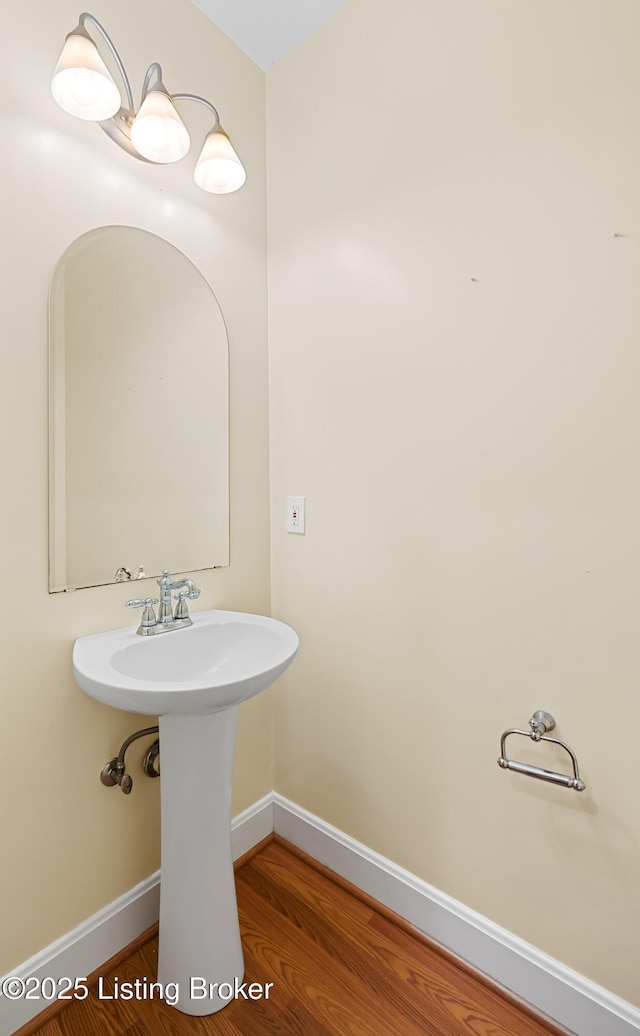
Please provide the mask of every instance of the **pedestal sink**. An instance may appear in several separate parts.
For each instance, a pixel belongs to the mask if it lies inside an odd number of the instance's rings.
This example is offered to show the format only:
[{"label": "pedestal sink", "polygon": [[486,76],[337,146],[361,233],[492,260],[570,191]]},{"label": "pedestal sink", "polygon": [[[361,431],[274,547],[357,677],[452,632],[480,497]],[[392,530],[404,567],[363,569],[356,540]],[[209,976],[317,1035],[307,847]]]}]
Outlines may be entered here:
[{"label": "pedestal sink", "polygon": [[117,709],[159,716],[162,773],[161,782],[161,880],[158,982],[178,984],[177,1008],[190,1015],[210,1015],[229,1003],[229,988],[242,981],[244,966],[239,930],[230,837],[232,764],[239,704],[267,687],[285,671],[297,652],[298,637],[290,627],[272,618],[244,613],[213,610],[192,614],[193,625],[151,637],[139,638],[133,628],[78,638],[73,648],[73,671],[76,682],[89,696]]}]

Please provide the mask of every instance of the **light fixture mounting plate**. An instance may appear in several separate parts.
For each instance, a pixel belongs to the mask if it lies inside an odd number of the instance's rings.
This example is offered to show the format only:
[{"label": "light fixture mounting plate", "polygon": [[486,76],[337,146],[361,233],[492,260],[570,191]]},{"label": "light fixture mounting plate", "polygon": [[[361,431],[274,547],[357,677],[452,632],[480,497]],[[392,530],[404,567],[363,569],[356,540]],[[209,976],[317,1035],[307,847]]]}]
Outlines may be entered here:
[{"label": "light fixture mounting plate", "polygon": [[139,153],[134,146],[131,140],[131,127],[134,117],[132,113],[125,108],[122,108],[111,118],[98,123],[101,129],[120,147],[133,157],[148,164],[154,164]]}]

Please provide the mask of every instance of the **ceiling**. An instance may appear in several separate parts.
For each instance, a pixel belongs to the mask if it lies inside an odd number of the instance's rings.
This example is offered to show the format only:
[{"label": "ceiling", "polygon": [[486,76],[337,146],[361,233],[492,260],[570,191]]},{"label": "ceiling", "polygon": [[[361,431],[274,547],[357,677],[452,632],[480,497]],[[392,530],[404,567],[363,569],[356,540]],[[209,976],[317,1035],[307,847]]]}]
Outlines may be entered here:
[{"label": "ceiling", "polygon": [[266,71],[342,7],[347,0],[192,0],[227,35],[261,67]]}]

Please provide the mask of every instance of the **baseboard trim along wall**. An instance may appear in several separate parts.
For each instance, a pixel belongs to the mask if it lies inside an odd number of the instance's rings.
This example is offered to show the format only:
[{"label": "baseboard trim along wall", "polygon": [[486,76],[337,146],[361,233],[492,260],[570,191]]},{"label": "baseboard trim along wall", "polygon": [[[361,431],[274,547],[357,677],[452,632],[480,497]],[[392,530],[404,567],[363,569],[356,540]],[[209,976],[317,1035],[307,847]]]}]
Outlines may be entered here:
[{"label": "baseboard trim along wall", "polygon": [[275,832],[406,920],[428,938],[442,946],[513,995],[579,1036],[637,1036],[640,1031],[640,1011],[465,906],[297,805],[274,792],[273,803]]},{"label": "baseboard trim along wall", "polygon": [[[414,927],[521,1000],[579,1036],[637,1036],[640,1031],[640,1011],[551,958],[277,793],[269,794],[232,820],[232,852],[235,861],[273,831],[405,919]],[[88,976],[153,925],[159,917],[159,876],[157,872],[11,972],[18,980]],[[0,1036],[10,1036],[49,1005],[44,1000],[10,1000],[0,995]]]},{"label": "baseboard trim along wall", "polygon": [[[38,979],[38,986],[33,985],[31,991],[35,996],[43,979],[52,978],[56,981],[66,976],[73,980],[89,975],[155,923],[159,916],[160,871],[158,871],[60,938],[0,979],[0,990],[10,977],[25,981],[32,978]],[[0,995],[0,1036],[9,1036],[50,1006],[51,1001],[42,998],[29,1000],[23,999],[9,1000],[6,995]]]}]

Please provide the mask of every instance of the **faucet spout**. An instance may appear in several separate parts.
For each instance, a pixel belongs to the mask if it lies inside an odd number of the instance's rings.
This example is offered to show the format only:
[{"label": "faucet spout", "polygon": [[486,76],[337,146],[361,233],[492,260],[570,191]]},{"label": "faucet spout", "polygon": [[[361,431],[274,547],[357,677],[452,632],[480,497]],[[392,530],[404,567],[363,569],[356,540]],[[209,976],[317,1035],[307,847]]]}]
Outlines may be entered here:
[{"label": "faucet spout", "polygon": [[186,597],[190,599],[197,599],[200,595],[201,592],[192,579],[185,579],[181,581],[183,586],[187,587],[188,592],[186,593],[177,595],[178,598]]}]

